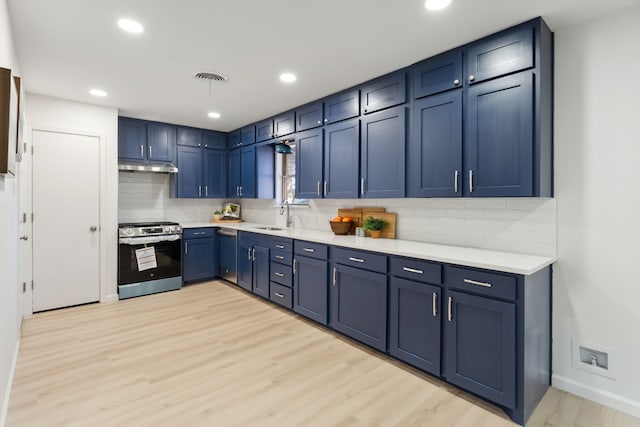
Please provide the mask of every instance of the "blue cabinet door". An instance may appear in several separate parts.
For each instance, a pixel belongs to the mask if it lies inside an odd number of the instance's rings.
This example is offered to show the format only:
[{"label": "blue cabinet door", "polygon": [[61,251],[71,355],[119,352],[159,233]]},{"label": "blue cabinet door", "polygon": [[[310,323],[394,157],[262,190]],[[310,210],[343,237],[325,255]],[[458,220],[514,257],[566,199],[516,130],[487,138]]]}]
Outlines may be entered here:
[{"label": "blue cabinet door", "polygon": [[284,113],[274,118],[273,123],[273,128],[274,136],[279,138],[293,133],[296,131],[295,123],[295,114],[292,110],[291,112]]},{"label": "blue cabinet door", "polygon": [[387,275],[359,269],[339,264],[333,264],[333,268],[330,289],[330,326],[336,330],[381,351],[386,351],[387,337]]},{"label": "blue cabinet door", "polygon": [[407,99],[407,94],[406,73],[402,70],[375,80],[364,85],[360,88],[361,100],[361,106],[363,114],[367,114],[397,105],[405,103]]},{"label": "blue cabinet door", "polygon": [[437,376],[440,374],[441,332],[441,291],[439,287],[395,277],[391,277],[390,282],[389,311],[389,353],[399,359]]},{"label": "blue cabinet door", "polygon": [[247,233],[239,233],[237,263],[237,277],[238,285],[248,291],[253,291],[253,263],[252,256],[253,242]]},{"label": "blue cabinet door", "polygon": [[405,196],[405,170],[406,130],[407,124],[405,107],[401,106],[367,115],[362,120],[361,171],[360,196],[368,198],[400,198]]},{"label": "blue cabinet door", "polygon": [[174,162],[176,141],[176,127],[171,125],[156,123],[149,123],[147,126],[147,156],[148,160],[152,160],[166,162]]},{"label": "blue cabinet door", "polygon": [[226,138],[226,134],[222,132],[210,131],[202,131],[202,146],[205,148],[217,149],[221,150],[225,150],[227,145]]},{"label": "blue cabinet door", "polygon": [[118,158],[123,159],[141,161],[146,160],[146,147],[147,145],[146,122],[139,120],[120,117],[118,119]]},{"label": "blue cabinet door", "polygon": [[273,119],[268,119],[260,122],[255,125],[255,142],[259,142],[268,140],[274,138],[274,123]]},{"label": "blue cabinet door", "polygon": [[467,48],[467,81],[472,84],[530,68],[534,66],[534,26],[530,22],[493,35],[472,44]]},{"label": "blue cabinet door", "polygon": [[240,196],[244,198],[256,198],[256,146],[249,146],[240,148],[241,154],[241,173]]},{"label": "blue cabinet door", "polygon": [[241,130],[236,130],[229,133],[228,132],[227,139],[227,149],[231,150],[232,149],[240,147],[242,145],[241,140]]},{"label": "blue cabinet door", "polygon": [[294,281],[293,304],[293,310],[298,313],[323,325],[327,325],[328,321],[328,261],[316,259],[297,255],[294,261]]},{"label": "blue cabinet door", "polygon": [[486,197],[533,196],[533,121],[534,91],[533,74],[529,71],[471,86],[468,92],[468,100],[466,120],[465,164],[467,172],[465,178],[464,195]]},{"label": "blue cabinet door", "polygon": [[409,154],[407,159],[408,169],[408,193],[410,197],[458,197],[462,195],[462,134],[463,130],[462,115],[462,91],[451,91],[427,97],[415,102],[413,108],[413,127],[412,138],[409,145]]},{"label": "blue cabinet door", "polygon": [[199,129],[181,127],[177,127],[177,145],[185,145],[189,146],[198,147],[202,146],[202,131]]},{"label": "blue cabinet door", "polygon": [[359,89],[344,92],[325,98],[324,103],[325,123],[331,123],[355,117],[360,114],[360,102]]},{"label": "blue cabinet door", "polygon": [[227,197],[235,198],[240,196],[241,174],[241,169],[242,165],[241,160],[241,153],[240,149],[237,149],[228,151],[228,159],[227,163],[228,167],[227,172]]},{"label": "blue cabinet door", "polygon": [[203,193],[203,197],[210,198],[224,198],[226,195],[226,152],[218,149],[203,148],[202,150],[204,163],[203,176],[203,182],[204,188]]},{"label": "blue cabinet door", "polygon": [[270,269],[269,248],[256,244],[255,244],[252,250],[253,270],[253,292],[258,295],[263,297],[269,299],[270,295],[269,294],[270,274],[269,267]]},{"label": "blue cabinet door", "polygon": [[296,131],[300,132],[317,127],[321,126],[325,123],[324,116],[324,103],[320,101],[300,107],[295,111],[296,125]]},{"label": "blue cabinet door", "polygon": [[184,249],[183,252],[183,282],[190,282],[204,280],[214,278],[217,274],[217,267],[218,263],[217,254],[217,246],[215,237],[206,237],[208,238],[186,239],[183,242]]},{"label": "blue cabinet door", "polygon": [[178,146],[177,151],[177,164],[179,172],[176,177],[177,198],[198,198],[203,196],[203,189],[202,176],[203,170],[202,165],[202,153],[200,148],[188,146]]},{"label": "blue cabinet door", "polygon": [[463,49],[456,49],[428,59],[417,64],[412,67],[414,94],[415,99],[457,88],[463,88]]},{"label": "blue cabinet door", "polygon": [[445,323],[446,345],[444,375],[448,381],[507,408],[514,408],[516,400],[516,311],[515,304],[449,290],[446,294],[447,311]]},{"label": "blue cabinet door", "polygon": [[323,198],[323,128],[316,128],[296,134],[296,198],[301,199]]},{"label": "blue cabinet door", "polygon": [[359,163],[360,119],[355,119],[333,124],[325,127],[324,162],[324,187],[323,191],[326,198],[353,199],[358,198],[359,192]]},{"label": "blue cabinet door", "polygon": [[250,145],[255,143],[256,141],[256,133],[255,126],[253,125],[243,127],[240,131],[241,133],[240,138],[241,136],[241,145]]}]

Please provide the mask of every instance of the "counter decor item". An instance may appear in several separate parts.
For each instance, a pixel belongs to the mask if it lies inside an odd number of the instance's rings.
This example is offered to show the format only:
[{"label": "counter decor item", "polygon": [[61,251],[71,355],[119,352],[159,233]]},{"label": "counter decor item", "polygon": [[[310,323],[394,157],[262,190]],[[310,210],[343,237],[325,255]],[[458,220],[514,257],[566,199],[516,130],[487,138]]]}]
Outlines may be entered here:
[{"label": "counter decor item", "polygon": [[375,238],[380,238],[382,229],[389,223],[385,219],[379,218],[375,218],[372,216],[368,216],[363,222],[362,228],[367,231],[370,237]]},{"label": "counter decor item", "polygon": [[347,235],[350,231],[354,223],[352,217],[348,216],[344,217],[340,216],[335,216],[330,222],[330,226],[335,235]]}]

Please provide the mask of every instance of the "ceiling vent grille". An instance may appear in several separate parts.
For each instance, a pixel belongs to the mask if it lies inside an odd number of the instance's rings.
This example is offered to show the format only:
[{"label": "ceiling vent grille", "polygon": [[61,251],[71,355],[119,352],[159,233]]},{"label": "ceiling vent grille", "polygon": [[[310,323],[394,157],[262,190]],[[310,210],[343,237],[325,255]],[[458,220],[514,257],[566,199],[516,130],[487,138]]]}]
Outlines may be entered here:
[{"label": "ceiling vent grille", "polygon": [[225,83],[229,81],[229,78],[223,75],[218,73],[206,72],[201,72],[194,75],[194,77],[198,79],[207,80],[211,82],[216,82]]}]

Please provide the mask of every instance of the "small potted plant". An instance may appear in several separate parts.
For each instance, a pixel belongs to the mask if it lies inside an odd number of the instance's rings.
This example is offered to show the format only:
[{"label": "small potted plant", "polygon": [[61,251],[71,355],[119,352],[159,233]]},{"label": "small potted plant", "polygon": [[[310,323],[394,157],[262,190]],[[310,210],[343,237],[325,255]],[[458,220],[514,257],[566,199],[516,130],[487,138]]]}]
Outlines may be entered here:
[{"label": "small potted plant", "polygon": [[383,219],[379,218],[375,218],[369,215],[364,221],[362,227],[363,229],[368,231],[370,237],[375,238],[379,238],[382,229],[387,225],[387,221]]},{"label": "small potted plant", "polygon": [[221,212],[218,210],[217,209],[214,213],[214,217],[213,215],[214,221],[220,221],[221,219]]}]

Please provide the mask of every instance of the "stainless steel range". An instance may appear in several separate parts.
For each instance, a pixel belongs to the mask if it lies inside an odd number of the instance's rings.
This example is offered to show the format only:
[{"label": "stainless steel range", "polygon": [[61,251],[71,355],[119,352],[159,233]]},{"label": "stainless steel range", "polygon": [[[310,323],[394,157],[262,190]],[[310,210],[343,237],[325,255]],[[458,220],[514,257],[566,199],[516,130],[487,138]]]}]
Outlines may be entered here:
[{"label": "stainless steel range", "polygon": [[181,240],[182,230],[179,224],[174,222],[147,222],[145,223],[127,223],[119,224],[118,283],[118,289],[119,299],[123,299],[165,291],[178,289],[182,286],[181,265]]}]

